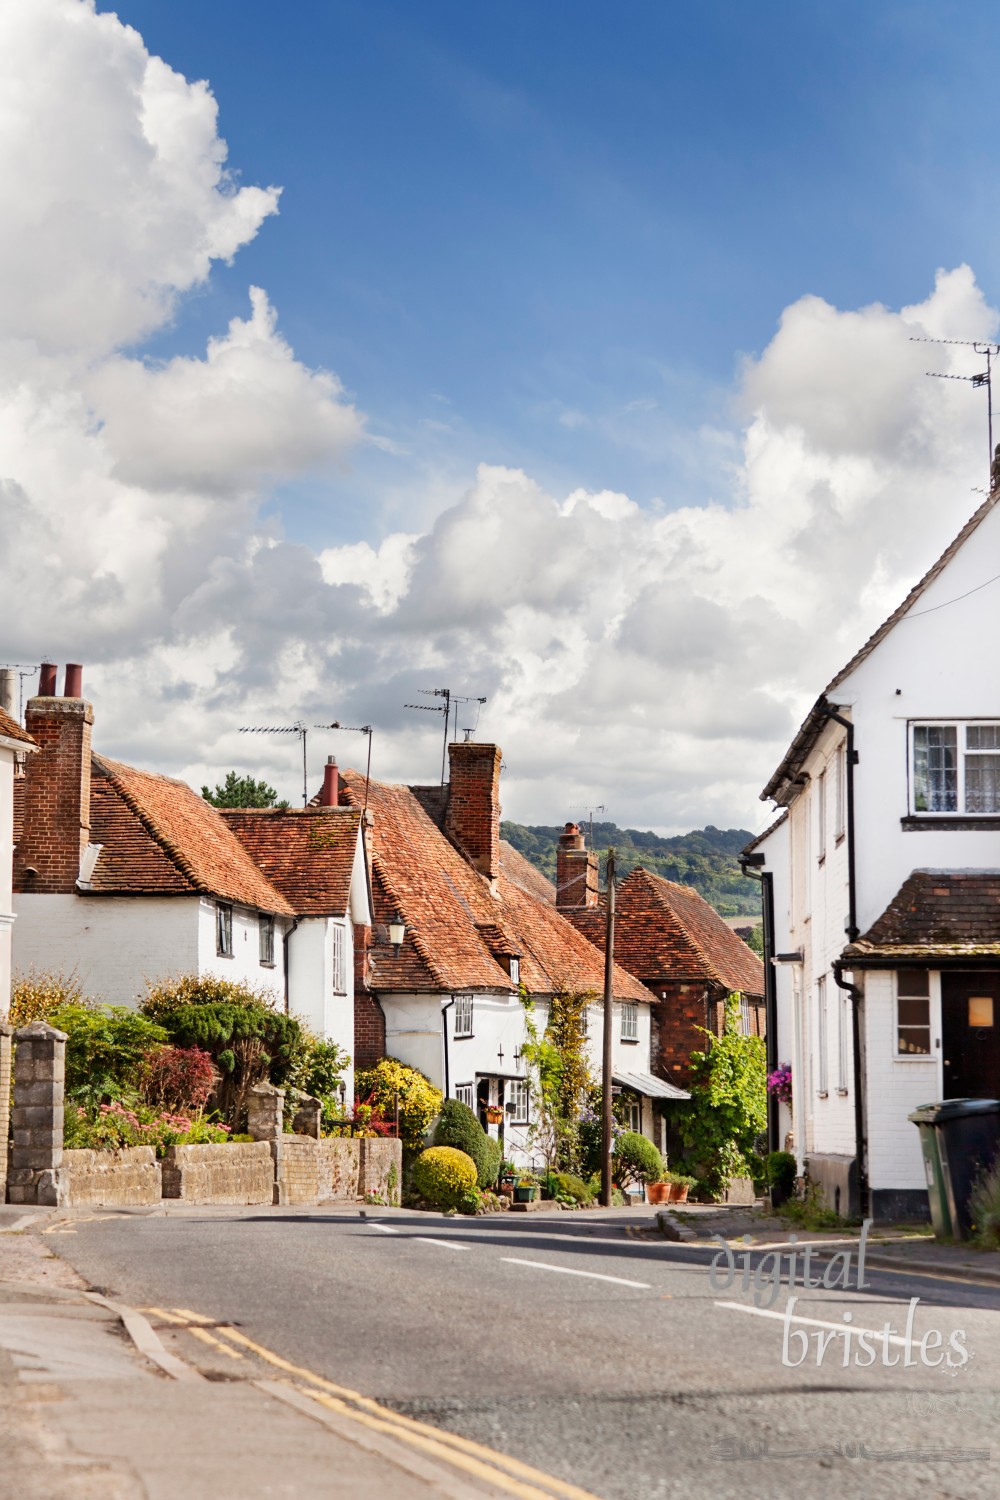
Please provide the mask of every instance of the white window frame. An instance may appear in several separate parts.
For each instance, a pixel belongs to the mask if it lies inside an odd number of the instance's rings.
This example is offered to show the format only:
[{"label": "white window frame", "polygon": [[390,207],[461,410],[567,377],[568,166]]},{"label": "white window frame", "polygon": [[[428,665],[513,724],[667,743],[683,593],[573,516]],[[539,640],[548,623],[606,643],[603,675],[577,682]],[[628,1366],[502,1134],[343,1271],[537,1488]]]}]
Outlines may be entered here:
[{"label": "white window frame", "polygon": [[465,1104],[474,1112],[476,1108],[476,1088],[474,1082],[457,1084],[454,1092],[456,1100]]},{"label": "white window frame", "polygon": [[[902,969],[894,973],[894,1049],[896,1061],[926,1063],[934,1061],[933,1014],[933,997],[930,971],[917,969]],[[908,1051],[900,1049],[900,1030],[904,1027],[911,1031],[927,1029],[927,1052]],[[918,1001],[926,1004],[927,1017],[926,1028],[924,1022],[900,1021],[900,1001],[914,1002]],[[926,994],[907,993],[910,987],[909,982],[913,974],[920,974],[926,977]]]},{"label": "white window frame", "polygon": [[752,1034],[751,1027],[751,1007],[748,997],[745,993],[741,992],[739,996],[740,1016],[741,1031],[744,1036],[748,1036]]},{"label": "white window frame", "polygon": [[[1000,742],[1000,719],[951,720],[922,719],[910,721],[907,728],[908,766],[908,799],[910,816],[946,821],[958,818],[1000,818],[1000,795],[995,809],[984,811],[968,809],[966,779],[968,771],[980,756],[1000,756],[1000,747],[984,749],[968,748],[968,730],[995,729]],[[937,810],[918,807],[915,742],[916,730],[931,729],[954,729],[956,740],[955,749],[956,805],[953,809]]]},{"label": "white window frame", "polygon": [[821,1097],[828,1097],[828,1019],[826,974],[819,976],[816,982],[816,1012],[817,1024],[816,1047],[816,1092]]},{"label": "white window frame", "polygon": [[827,823],[827,774],[825,766],[817,778],[817,842],[818,848],[817,863],[821,864],[825,861],[826,855]]},{"label": "white window frame", "polygon": [[258,918],[259,950],[259,961],[261,966],[274,967],[275,963],[275,917],[264,914],[260,914]]},{"label": "white window frame", "polygon": [[525,1126],[530,1123],[530,1085],[528,1079],[514,1079],[508,1081],[508,1087],[510,1091],[510,1100],[515,1107],[510,1119],[511,1125]]},{"label": "white window frame", "polygon": [[217,950],[217,956],[230,958],[234,957],[233,936],[233,905],[228,903],[216,902],[215,911]]},{"label": "white window frame", "polygon": [[625,1042],[639,1042],[639,1031],[638,1016],[639,1008],[637,1002],[623,1002],[621,1006],[620,1023],[620,1041]]},{"label": "white window frame", "polygon": [[331,939],[332,983],[334,994],[347,994],[346,933],[343,926],[336,922],[332,924]]},{"label": "white window frame", "polygon": [[627,1128],[637,1134],[642,1134],[642,1099],[629,1097],[623,1101],[623,1110],[627,1118]]},{"label": "white window frame", "polygon": [[511,980],[514,984],[518,984],[520,980],[520,961],[518,956],[511,955],[509,958],[509,973]]},{"label": "white window frame", "polygon": [[474,1006],[473,996],[469,994],[455,996],[453,1036],[457,1039],[464,1039],[473,1037]]},{"label": "white window frame", "polygon": [[845,836],[846,824],[846,777],[847,771],[846,748],[846,740],[842,739],[836,747],[835,756],[834,839],[838,845]]}]

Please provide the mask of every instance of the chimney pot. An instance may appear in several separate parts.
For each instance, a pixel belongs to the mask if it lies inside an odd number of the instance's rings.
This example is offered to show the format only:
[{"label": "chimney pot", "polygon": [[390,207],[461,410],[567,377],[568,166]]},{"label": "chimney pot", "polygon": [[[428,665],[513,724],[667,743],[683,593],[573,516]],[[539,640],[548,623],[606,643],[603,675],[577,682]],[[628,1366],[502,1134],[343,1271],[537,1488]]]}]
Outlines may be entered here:
[{"label": "chimney pot", "polygon": [[64,696],[68,698],[82,698],[82,664],[66,664],[64,683]]},{"label": "chimney pot", "polygon": [[43,662],[40,669],[39,688],[38,693],[39,697],[55,697],[57,690],[57,666],[53,663]]},{"label": "chimney pot", "polygon": [[324,770],[324,779],[319,801],[321,806],[337,806],[339,799],[339,771],[335,756],[329,755]]},{"label": "chimney pot", "polygon": [[444,830],[468,857],[475,868],[491,882],[496,881],[500,867],[500,817],[499,784],[501,753],[496,745],[470,742],[454,742],[449,745],[450,777]]}]

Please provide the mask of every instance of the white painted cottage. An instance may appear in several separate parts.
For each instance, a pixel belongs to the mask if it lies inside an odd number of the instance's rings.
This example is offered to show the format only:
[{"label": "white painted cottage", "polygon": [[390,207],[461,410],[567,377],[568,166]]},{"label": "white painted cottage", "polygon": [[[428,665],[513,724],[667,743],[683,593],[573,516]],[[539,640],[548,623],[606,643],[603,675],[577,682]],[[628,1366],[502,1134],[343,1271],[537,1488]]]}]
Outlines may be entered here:
[{"label": "white painted cottage", "polygon": [[1000,1097],[1000,663],[994,646],[1000,626],[1000,491],[994,491],[907,598],[824,690],[763,792],[785,811],[744,853],[769,884],[773,919],[765,938],[774,967],[778,1021],[775,1053],[793,1069],[793,1109],[782,1109],[779,1135],[791,1134],[799,1161],[842,1209],[863,1207],[879,1219],[927,1212],[926,1184],[917,1131],[906,1117],[920,1104],[948,1097]]},{"label": "white painted cottage", "polygon": [[[355,772],[344,772],[344,795],[357,808],[367,804],[372,820],[370,839],[375,923],[356,997],[357,1058],[362,1065],[385,1053],[423,1071],[446,1095],[466,1101],[493,1136],[502,1136],[506,1155],[522,1164],[541,1157],[532,1137],[534,1113],[528,1067],[521,1051],[528,1037],[519,985],[530,996],[539,1033],[544,1031],[553,994],[590,993],[588,1048],[592,1073],[601,1075],[603,955],[558,912],[544,878],[500,839],[500,750],[493,744],[451,744],[449,785],[427,788],[369,783]],[[658,1134],[642,1079],[659,1088],[650,1068],[650,991],[618,965],[614,973],[615,1034],[613,1059],[616,1074],[629,1074],[637,1105],[635,1124],[653,1138]],[[491,1122],[490,1109],[502,1116]]]},{"label": "white painted cottage", "polygon": [[14,908],[18,918],[14,958],[18,968],[77,974],[86,995],[108,1003],[135,1004],[148,981],[183,974],[212,974],[248,984],[268,995],[275,1007],[301,1015],[318,1034],[334,1039],[353,1057],[353,934],[370,920],[359,814],[336,807],[336,767],[329,768],[318,807],[223,814],[181,781],[121,764],[91,750],[93,709],[81,696],[80,668],[69,669],[66,695],[55,696],[55,668],[47,670],[41,693],[26,705],[26,725],[39,750],[15,786]]}]

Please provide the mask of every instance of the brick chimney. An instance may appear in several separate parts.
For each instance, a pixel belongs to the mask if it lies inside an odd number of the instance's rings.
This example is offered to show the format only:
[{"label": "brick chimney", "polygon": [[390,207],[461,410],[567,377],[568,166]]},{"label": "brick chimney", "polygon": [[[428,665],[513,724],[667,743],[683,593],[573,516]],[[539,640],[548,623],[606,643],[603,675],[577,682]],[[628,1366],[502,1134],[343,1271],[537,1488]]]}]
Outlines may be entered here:
[{"label": "brick chimney", "polygon": [[63,893],[75,891],[82,854],[90,840],[90,806],[92,706],[82,698],[82,668],[72,663],[66,671],[66,689],[75,696],[55,697],[55,668],[43,666],[40,695],[27,701],[24,725],[38,745],[38,753],[27,758],[24,791],[23,830],[15,851],[14,868],[15,889],[28,893]]},{"label": "brick chimney", "polygon": [[324,770],[324,779],[319,798],[319,805],[327,807],[334,807],[338,805],[339,797],[339,770],[335,756],[329,755]]},{"label": "brick chimney", "polygon": [[557,846],[556,903],[558,909],[576,909],[596,906],[598,899],[598,862],[596,853],[586,849],[584,837],[576,823],[567,822]]},{"label": "brick chimney", "polygon": [[496,745],[467,742],[449,744],[450,779],[444,832],[467,854],[475,868],[492,882],[499,875],[500,845],[500,820],[499,783],[501,751]]}]

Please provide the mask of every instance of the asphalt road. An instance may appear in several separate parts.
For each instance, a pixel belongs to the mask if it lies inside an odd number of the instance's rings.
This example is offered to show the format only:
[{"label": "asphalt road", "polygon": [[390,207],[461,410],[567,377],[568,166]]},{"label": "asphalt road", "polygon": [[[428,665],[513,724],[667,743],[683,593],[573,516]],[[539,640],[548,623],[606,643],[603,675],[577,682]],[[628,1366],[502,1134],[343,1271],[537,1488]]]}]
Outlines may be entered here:
[{"label": "asphalt road", "polygon": [[[1000,1289],[869,1270],[867,1289],[822,1288],[781,1287],[772,1307],[755,1307],[753,1287],[712,1285],[704,1247],[672,1245],[598,1215],[508,1216],[473,1220],[375,1210],[256,1211],[252,1209],[96,1216],[48,1242],[95,1286],[137,1307],[183,1308],[233,1325],[273,1352],[407,1413],[502,1450],[607,1500],[754,1497],[997,1500],[1000,1487]],[[871,1363],[857,1341],[839,1335],[848,1313],[854,1327],[873,1330]],[[927,1368],[913,1351],[926,1333],[928,1359],[947,1355],[959,1369]],[[913,1297],[911,1363],[902,1342]],[[765,1263],[757,1301],[768,1302],[770,1263]],[[629,1223],[649,1227],[653,1216],[639,1213]],[[794,1317],[813,1321],[783,1322],[791,1295]]]}]

